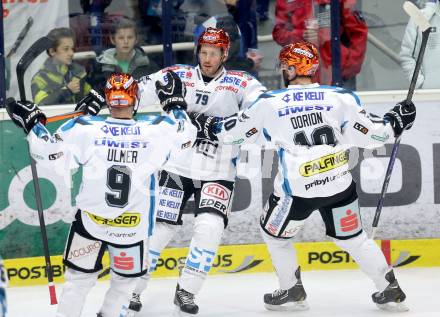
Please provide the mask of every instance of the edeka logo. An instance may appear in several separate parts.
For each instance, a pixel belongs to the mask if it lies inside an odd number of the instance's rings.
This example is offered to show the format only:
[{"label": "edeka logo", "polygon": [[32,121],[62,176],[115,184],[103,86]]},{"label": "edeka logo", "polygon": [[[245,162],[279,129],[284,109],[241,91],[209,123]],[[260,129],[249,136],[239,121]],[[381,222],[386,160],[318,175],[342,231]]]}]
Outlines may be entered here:
[{"label": "edeka logo", "polygon": [[100,217],[92,214],[86,211],[86,212],[91,220],[97,224],[102,225],[106,225],[114,227],[134,227],[138,225],[139,225],[141,219],[139,213],[132,213],[126,212],[114,219],[109,219]]},{"label": "edeka logo", "polygon": [[321,173],[337,168],[344,165],[348,163],[349,157],[349,151],[341,151],[336,153],[324,156],[315,160],[311,161],[305,163],[300,166],[300,174],[305,177],[309,177]]},{"label": "edeka logo", "polygon": [[124,252],[122,252],[121,251],[120,256],[114,256],[114,267],[120,270],[124,270],[126,271],[133,270],[134,266],[134,258],[129,256]]}]

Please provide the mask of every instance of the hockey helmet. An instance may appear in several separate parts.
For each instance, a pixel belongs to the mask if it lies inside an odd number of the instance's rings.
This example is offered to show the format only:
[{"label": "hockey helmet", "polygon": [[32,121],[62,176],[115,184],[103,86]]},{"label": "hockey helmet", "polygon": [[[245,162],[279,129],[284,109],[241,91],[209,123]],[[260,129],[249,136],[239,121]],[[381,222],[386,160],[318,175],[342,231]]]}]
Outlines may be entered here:
[{"label": "hockey helmet", "polygon": [[202,32],[198,39],[197,46],[197,50],[199,50],[201,45],[212,45],[221,48],[227,54],[229,50],[230,46],[230,38],[228,34],[225,30],[219,28],[209,27],[203,32]]},{"label": "hockey helmet", "polygon": [[106,101],[109,107],[120,108],[126,107],[133,106],[137,109],[138,89],[138,83],[131,75],[122,73],[116,73],[111,75],[107,81],[105,88],[105,93]]},{"label": "hockey helmet", "polygon": [[314,44],[307,42],[296,42],[298,43],[288,44],[282,48],[279,54],[279,65],[280,69],[288,69],[294,66],[297,76],[313,76],[317,70],[319,66],[319,55],[318,50]]}]

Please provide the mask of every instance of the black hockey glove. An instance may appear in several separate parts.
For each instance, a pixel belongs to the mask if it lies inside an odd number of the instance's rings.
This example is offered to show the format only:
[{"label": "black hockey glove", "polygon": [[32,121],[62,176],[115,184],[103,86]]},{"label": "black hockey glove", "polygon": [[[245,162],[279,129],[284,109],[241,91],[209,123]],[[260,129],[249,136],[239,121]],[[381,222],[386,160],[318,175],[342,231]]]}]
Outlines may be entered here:
[{"label": "black hockey glove", "polygon": [[15,124],[19,127],[23,128],[24,131],[27,135],[38,122],[46,123],[46,117],[42,111],[39,108],[37,104],[27,101],[17,101],[13,98],[8,98],[6,102],[6,109],[10,117]]},{"label": "black hockey glove", "polygon": [[415,120],[416,116],[416,110],[415,106],[412,102],[408,102],[405,100],[395,105],[394,108],[389,111],[384,115],[384,119],[389,120],[393,128],[395,135],[397,136],[401,135],[403,131],[411,128]]},{"label": "black hockey glove", "polygon": [[93,89],[92,88],[88,95],[81,99],[77,104],[75,108],[75,111],[82,111],[86,114],[93,115],[91,116],[96,116],[100,111],[103,107],[106,107],[106,102],[105,100],[104,95]]},{"label": "black hockey glove", "polygon": [[197,138],[208,139],[214,141],[218,141],[216,134],[217,125],[221,119],[213,116],[207,116],[201,113],[190,113],[189,116],[193,124],[197,129]]},{"label": "black hockey glove", "polygon": [[184,85],[177,74],[172,71],[168,71],[166,75],[167,83],[163,85],[160,81],[156,81],[156,94],[157,94],[161,104],[164,111],[169,112],[173,108],[179,108],[183,110],[187,110],[187,104],[184,98],[186,90]]}]

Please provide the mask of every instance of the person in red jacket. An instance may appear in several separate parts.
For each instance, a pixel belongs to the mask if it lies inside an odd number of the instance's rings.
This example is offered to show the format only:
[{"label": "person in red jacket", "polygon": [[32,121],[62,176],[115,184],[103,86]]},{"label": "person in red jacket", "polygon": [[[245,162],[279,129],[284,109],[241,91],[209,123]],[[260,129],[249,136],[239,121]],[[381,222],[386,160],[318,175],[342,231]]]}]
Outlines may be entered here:
[{"label": "person in red jacket", "polygon": [[[319,81],[323,84],[332,84],[331,44],[330,13],[330,6],[331,0],[277,0],[275,7],[275,25],[272,32],[274,40],[281,46],[304,40],[316,44],[319,48],[321,60],[320,63],[320,72],[315,75],[314,81]],[[356,82],[355,77],[360,71],[365,57],[368,29],[362,14],[356,8],[357,0],[340,0],[341,12],[340,16],[341,64],[342,86],[352,90],[356,90]]]}]

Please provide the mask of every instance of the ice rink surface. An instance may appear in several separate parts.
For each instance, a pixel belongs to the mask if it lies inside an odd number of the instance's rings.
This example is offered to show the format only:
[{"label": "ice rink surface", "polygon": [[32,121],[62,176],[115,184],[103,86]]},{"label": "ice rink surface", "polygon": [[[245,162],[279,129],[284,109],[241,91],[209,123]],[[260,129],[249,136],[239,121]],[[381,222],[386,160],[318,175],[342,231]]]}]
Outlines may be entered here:
[{"label": "ice rink surface", "polygon": [[[364,274],[357,270],[329,271],[307,271],[302,274],[303,283],[308,295],[310,310],[301,312],[272,312],[265,310],[262,299],[264,292],[271,292],[277,288],[277,281],[274,273],[245,274],[213,275],[208,278],[200,294],[196,297],[196,301],[200,308],[198,316],[203,317],[250,317],[257,316],[342,317],[382,317],[386,316],[417,317],[440,317],[440,268],[415,268],[413,269],[395,269],[396,277],[407,295],[406,302],[411,311],[402,313],[379,311],[371,300],[371,295],[374,291],[373,284]],[[56,306],[50,306],[47,286],[8,288],[9,317],[49,317],[55,315]],[[151,279],[148,290],[142,294],[143,308],[138,317],[157,316],[172,316],[174,305],[172,304],[176,282],[176,278]],[[109,283],[108,281],[99,282],[92,290],[87,299],[82,316],[87,317],[95,317]],[[57,295],[61,294],[62,286],[57,284]]]}]

